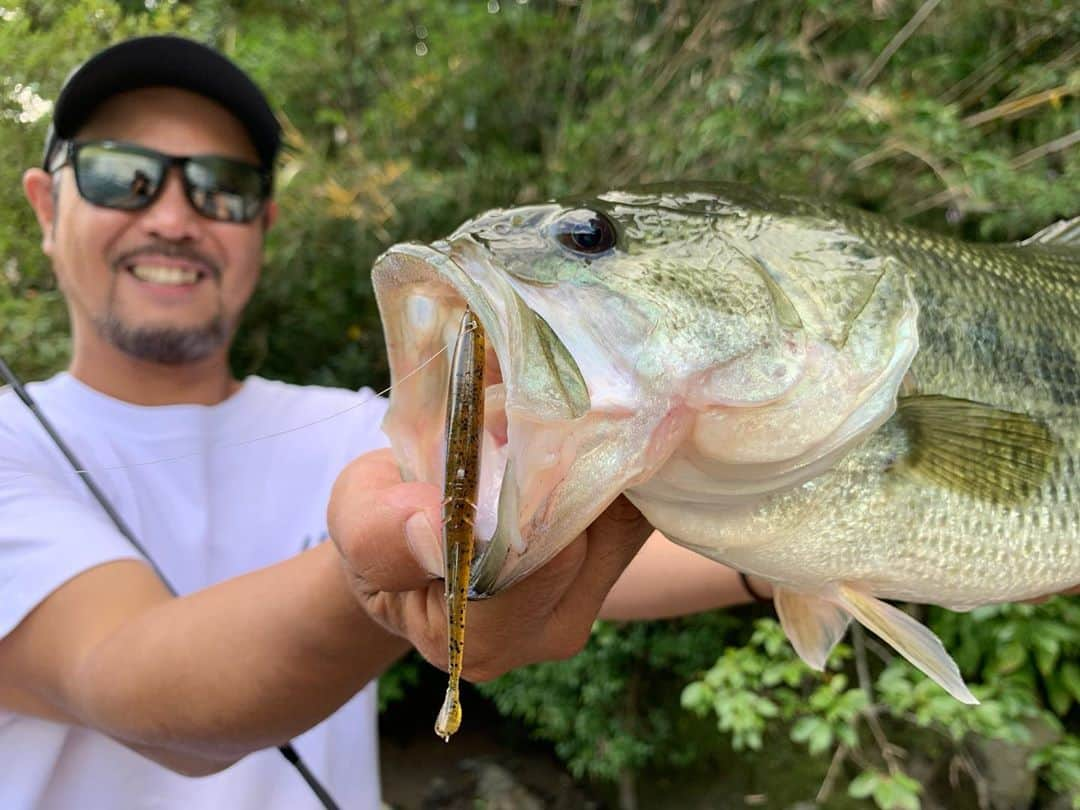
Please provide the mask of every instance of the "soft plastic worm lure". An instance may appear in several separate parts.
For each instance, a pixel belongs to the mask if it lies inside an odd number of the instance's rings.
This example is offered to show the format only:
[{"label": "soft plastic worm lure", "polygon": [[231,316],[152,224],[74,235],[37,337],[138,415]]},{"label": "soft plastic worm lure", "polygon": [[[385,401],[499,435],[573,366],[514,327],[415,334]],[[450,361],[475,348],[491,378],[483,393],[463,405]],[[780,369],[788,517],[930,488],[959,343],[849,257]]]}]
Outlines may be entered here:
[{"label": "soft plastic worm lure", "polygon": [[481,457],[481,445],[484,420],[484,398],[485,334],[477,317],[466,307],[451,361],[446,422],[446,470],[442,518],[446,568],[445,587],[448,623],[449,683],[444,702],[435,724],[435,732],[446,741],[459,729],[462,716],[459,688],[463,656],[467,599],[474,546],[474,529]]}]

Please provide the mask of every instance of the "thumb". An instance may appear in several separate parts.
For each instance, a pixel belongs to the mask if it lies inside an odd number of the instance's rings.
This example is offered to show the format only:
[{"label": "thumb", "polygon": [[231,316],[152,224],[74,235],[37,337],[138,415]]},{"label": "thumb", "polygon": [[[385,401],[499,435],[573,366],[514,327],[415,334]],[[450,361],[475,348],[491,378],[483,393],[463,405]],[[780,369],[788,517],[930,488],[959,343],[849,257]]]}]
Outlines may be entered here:
[{"label": "thumb", "polygon": [[440,492],[433,485],[416,482],[403,483],[394,468],[391,476],[386,470],[387,457],[380,454],[368,454],[351,463],[339,476],[332,491],[327,513],[329,533],[354,580],[354,588],[361,593],[396,592],[423,588],[441,571],[439,535]]},{"label": "thumb", "polygon": [[441,521],[434,519],[427,509],[415,513],[406,520],[404,528],[408,547],[417,563],[423,568],[430,578],[439,579],[445,577],[445,552],[441,536]]}]

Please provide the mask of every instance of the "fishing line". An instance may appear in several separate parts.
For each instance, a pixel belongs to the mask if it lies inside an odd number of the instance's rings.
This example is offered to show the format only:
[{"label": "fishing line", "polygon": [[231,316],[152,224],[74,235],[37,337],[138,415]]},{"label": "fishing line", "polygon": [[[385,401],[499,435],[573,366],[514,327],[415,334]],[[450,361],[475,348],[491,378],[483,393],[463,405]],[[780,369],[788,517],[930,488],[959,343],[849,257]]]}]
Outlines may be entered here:
[{"label": "fishing line", "polygon": [[[405,382],[449,350],[450,346],[446,345],[392,385],[357,403],[304,424],[236,442],[226,442],[188,453],[128,464],[101,467],[97,468],[97,472],[119,471],[196,458],[221,449],[229,449],[248,445],[285,435],[332,420],[363,406],[389,393],[397,386]],[[3,365],[5,371],[3,375],[13,389],[12,393],[21,396],[19,389],[26,393],[21,383],[17,388],[11,381],[15,376],[7,366]],[[21,475],[3,479],[0,483],[5,484],[20,480],[32,474],[28,472]],[[80,466],[73,470],[80,475],[89,475],[89,470]]]}]

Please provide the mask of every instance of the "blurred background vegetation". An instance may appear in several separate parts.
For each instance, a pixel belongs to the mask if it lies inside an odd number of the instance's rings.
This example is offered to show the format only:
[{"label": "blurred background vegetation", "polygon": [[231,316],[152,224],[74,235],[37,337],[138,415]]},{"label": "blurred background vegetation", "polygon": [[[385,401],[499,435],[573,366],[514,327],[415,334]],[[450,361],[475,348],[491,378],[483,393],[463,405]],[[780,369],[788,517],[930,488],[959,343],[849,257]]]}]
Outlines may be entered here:
[{"label": "blurred background vegetation", "polygon": [[[249,70],[267,90],[288,133],[277,186],[283,216],[269,240],[265,277],[235,348],[236,371],[307,383],[383,386],[388,375],[367,271],[376,255],[397,240],[437,238],[482,209],[639,182],[675,179],[727,179],[833,198],[907,222],[974,240],[1016,240],[1080,209],[1080,7],[1068,0],[912,2],[905,0],[576,0],[258,0],[183,3],[176,0],[0,0],[0,355],[28,379],[43,378],[66,364],[66,317],[20,189],[20,171],[38,162],[51,100],[70,69],[111,41],[139,33],[179,32],[217,46]],[[875,806],[882,808],[1080,808],[1080,607],[1058,598],[1045,604],[986,608],[961,616],[934,609],[925,612],[984,703],[973,711],[960,706],[868,637],[856,632],[823,678],[805,670],[762,609],[750,609],[663,623],[598,626],[586,651],[571,661],[528,668],[482,688],[499,710],[548,741],[576,779],[618,807]],[[412,660],[383,679],[387,712],[422,690],[426,675]]]}]

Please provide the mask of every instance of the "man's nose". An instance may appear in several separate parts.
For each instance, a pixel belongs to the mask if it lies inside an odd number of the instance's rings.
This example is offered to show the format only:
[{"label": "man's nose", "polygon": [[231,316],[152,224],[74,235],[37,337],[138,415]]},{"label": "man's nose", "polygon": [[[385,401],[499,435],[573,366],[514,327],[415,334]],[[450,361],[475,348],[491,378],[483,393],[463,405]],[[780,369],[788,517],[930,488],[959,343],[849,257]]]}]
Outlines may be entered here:
[{"label": "man's nose", "polygon": [[180,169],[174,167],[167,172],[163,181],[164,185],[154,202],[140,216],[140,225],[150,234],[169,241],[190,241],[199,237],[202,218],[195,210],[187,198]]}]

